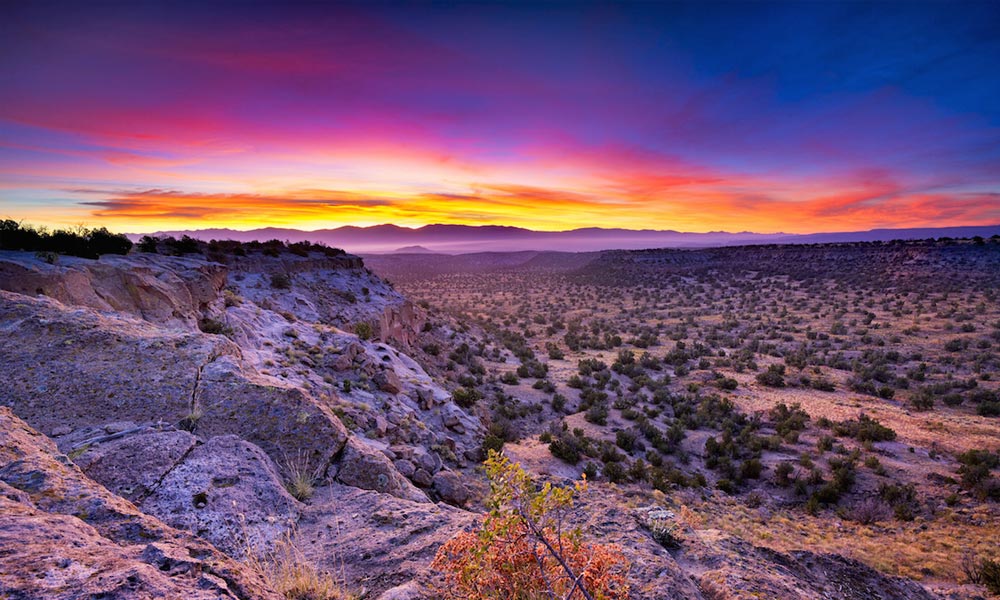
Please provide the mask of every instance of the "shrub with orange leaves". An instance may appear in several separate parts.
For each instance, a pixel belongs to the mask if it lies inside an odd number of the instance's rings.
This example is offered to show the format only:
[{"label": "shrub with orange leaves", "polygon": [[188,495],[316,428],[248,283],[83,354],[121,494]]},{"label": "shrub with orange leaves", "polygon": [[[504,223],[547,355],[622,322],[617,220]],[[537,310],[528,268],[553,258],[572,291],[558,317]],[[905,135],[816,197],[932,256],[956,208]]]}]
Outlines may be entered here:
[{"label": "shrub with orange leaves", "polygon": [[586,480],[579,482],[572,488],[560,488],[547,483],[538,488],[523,469],[502,455],[492,451],[485,465],[491,483],[490,509],[479,532],[460,532],[438,550],[432,567],[444,572],[446,585],[439,591],[446,599],[491,600],[579,599],[590,600],[624,600],[629,594],[627,575],[630,564],[617,545],[585,542],[579,529],[566,529],[563,524],[572,507],[574,494],[585,489]]}]

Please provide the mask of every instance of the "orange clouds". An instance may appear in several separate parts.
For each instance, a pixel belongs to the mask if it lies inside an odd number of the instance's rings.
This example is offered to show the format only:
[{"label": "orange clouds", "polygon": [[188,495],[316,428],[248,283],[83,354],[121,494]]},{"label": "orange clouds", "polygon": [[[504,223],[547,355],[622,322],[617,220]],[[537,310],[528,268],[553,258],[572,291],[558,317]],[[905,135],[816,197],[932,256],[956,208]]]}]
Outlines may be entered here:
[{"label": "orange clouds", "polygon": [[[1000,195],[985,193],[942,194],[936,193],[909,193],[883,181],[836,193],[824,193],[798,199],[758,194],[736,194],[722,186],[671,184],[673,192],[638,198],[622,191],[609,193],[608,186],[570,190],[510,184],[472,184],[466,193],[414,193],[378,194],[320,189],[292,190],[281,194],[223,193],[200,194],[158,189],[130,192],[111,192],[93,189],[69,191],[100,198],[83,201],[96,222],[135,232],[152,231],[157,229],[223,227],[246,228],[277,225],[314,229],[347,225],[369,225],[389,222],[405,226],[419,226],[432,223],[512,225],[541,230],[562,230],[583,227],[619,227],[635,229],[715,230],[801,233],[883,227],[944,226],[1000,222]],[[792,190],[798,196],[806,191]]]}]

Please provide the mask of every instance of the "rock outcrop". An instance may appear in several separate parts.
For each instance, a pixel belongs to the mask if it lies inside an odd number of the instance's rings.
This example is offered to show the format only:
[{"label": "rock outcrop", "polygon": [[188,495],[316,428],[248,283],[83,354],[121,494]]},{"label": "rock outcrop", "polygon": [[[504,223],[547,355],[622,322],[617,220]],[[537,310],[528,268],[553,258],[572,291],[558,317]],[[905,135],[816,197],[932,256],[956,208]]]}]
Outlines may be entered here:
[{"label": "rock outcrop", "polygon": [[232,435],[225,435],[212,438],[193,449],[186,457],[167,473],[152,492],[139,506],[143,511],[160,518],[169,525],[194,532],[232,556],[242,556],[247,550],[271,547],[294,527],[299,515],[300,505],[285,489],[270,458],[257,447]]},{"label": "rock outcrop", "polygon": [[803,600],[822,598],[833,600],[938,600],[936,596],[917,583],[907,579],[885,575],[857,561],[834,554],[822,554],[805,551],[783,553],[753,545],[733,537],[721,537],[706,544],[694,544],[690,558],[697,557],[702,567],[697,568],[699,584],[706,597],[721,600],[732,600],[761,597]]},{"label": "rock outcrop", "polygon": [[433,575],[427,568],[439,546],[457,532],[475,524],[477,515],[444,504],[416,503],[372,491],[334,484],[320,489],[310,505],[305,508],[295,537],[298,547],[321,569],[344,574],[350,589],[367,589],[377,598],[379,592],[414,581],[409,588],[416,588],[425,599],[435,597],[429,585]]},{"label": "rock outcrop", "polygon": [[191,258],[138,254],[126,256],[106,255],[98,261],[60,255],[54,265],[37,259],[30,253],[5,252],[0,259],[0,289],[27,295],[45,295],[66,304],[131,314],[154,323],[189,330],[197,329],[199,320],[219,301],[221,291],[227,280],[227,269],[221,264]]},{"label": "rock outcrop", "polygon": [[419,335],[427,321],[426,312],[408,300],[398,305],[390,305],[385,308],[379,319],[379,335],[381,341],[398,345],[404,349],[411,349],[416,345]]},{"label": "rock outcrop", "polygon": [[[436,546],[472,514],[433,504],[428,494],[460,504],[470,498],[457,473],[434,477],[444,466],[438,449],[458,457],[480,444],[480,421],[453,404],[448,393],[413,360],[390,345],[362,339],[331,324],[336,320],[370,319],[399,297],[384,283],[355,267],[319,273],[295,269],[290,290],[275,290],[267,277],[276,263],[213,265],[207,271],[223,273],[206,302],[191,303],[184,319],[168,319],[147,307],[97,302],[85,294],[46,294],[59,288],[58,277],[82,278],[82,288],[108,290],[94,274],[106,268],[134,269],[133,256],[53,272],[45,290],[0,291],[0,360],[16,375],[0,394],[0,402],[48,435],[93,479],[111,489],[102,493],[163,527],[184,529],[236,558],[257,547],[266,551],[275,541],[298,532],[300,516],[332,492],[355,499],[350,490],[368,490],[370,506],[385,505],[440,525],[440,533],[416,529],[403,551],[408,566],[396,573],[397,562],[369,564],[365,577],[396,585],[425,572]],[[317,501],[301,503],[284,489],[298,475],[304,475],[306,486],[317,486]],[[154,256],[139,257],[169,270],[180,265],[197,273],[199,260]],[[341,538],[345,552],[354,553],[386,539]],[[164,562],[177,553],[171,548],[143,549],[143,555]],[[191,322],[208,317],[224,335],[204,332]],[[330,283],[346,286],[331,300]],[[383,535],[397,537],[401,532],[388,527]],[[339,414],[360,434],[351,435]],[[182,276],[163,277],[175,286]]]},{"label": "rock outcrop", "polygon": [[338,482],[368,490],[372,490],[415,502],[429,502],[429,499],[404,477],[384,454],[356,437],[352,437],[348,442],[339,461],[339,467],[336,477]]},{"label": "rock outcrop", "polygon": [[175,529],[139,511],[133,504],[113,494],[84,475],[53,443],[13,415],[8,408],[0,407],[0,550],[0,596],[14,598],[74,599],[84,597],[123,600],[158,598],[276,600],[280,598],[257,573],[193,535]]},{"label": "rock outcrop", "polygon": [[263,378],[241,361],[241,350],[224,336],[168,331],[147,322],[118,315],[103,315],[89,309],[69,309],[50,299],[0,292],[0,360],[18,375],[4,391],[3,402],[33,426],[48,434],[61,427],[76,429],[125,420],[141,424],[183,424],[205,437],[233,434],[260,446],[280,465],[286,455],[305,453],[314,464],[327,465],[346,443],[347,431],[330,409],[294,385]]}]

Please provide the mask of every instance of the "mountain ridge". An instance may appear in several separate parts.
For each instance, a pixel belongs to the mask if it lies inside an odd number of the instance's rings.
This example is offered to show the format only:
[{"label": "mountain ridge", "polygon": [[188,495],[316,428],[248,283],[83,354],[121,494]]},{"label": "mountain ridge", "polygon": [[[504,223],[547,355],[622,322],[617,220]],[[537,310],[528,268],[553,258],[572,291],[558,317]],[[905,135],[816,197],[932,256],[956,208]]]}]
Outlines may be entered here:
[{"label": "mountain ridge", "polygon": [[[431,252],[458,254],[489,251],[559,250],[577,252],[619,249],[639,249],[659,247],[684,248],[700,248],[763,244],[796,244],[883,241],[945,237],[967,237],[1000,235],[1000,224],[976,226],[907,228],[880,228],[861,231],[829,232],[806,234],[714,231],[704,233],[667,230],[604,228],[591,227],[549,232],[510,226],[480,225],[432,224],[413,229],[391,224],[383,224],[368,227],[348,226],[330,229],[306,230],[272,227],[244,230],[225,228],[159,231],[149,235],[179,237],[185,235],[204,240],[217,239],[232,239],[240,241],[279,239],[295,242],[302,241],[321,242],[353,252],[380,253],[396,252],[401,247],[420,246]],[[146,234],[128,234],[130,238],[137,239]]]}]

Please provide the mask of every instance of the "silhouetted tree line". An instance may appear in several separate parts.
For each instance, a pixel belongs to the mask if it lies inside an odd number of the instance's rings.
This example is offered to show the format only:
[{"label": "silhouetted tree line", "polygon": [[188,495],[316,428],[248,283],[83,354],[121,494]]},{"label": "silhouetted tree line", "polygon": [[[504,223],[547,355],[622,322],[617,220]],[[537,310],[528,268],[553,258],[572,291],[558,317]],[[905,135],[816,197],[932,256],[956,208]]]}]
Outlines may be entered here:
[{"label": "silhouetted tree line", "polygon": [[328,256],[335,256],[347,254],[343,249],[330,247],[324,244],[306,241],[289,243],[276,239],[265,241],[253,241],[243,242],[232,240],[214,240],[204,242],[184,234],[180,239],[170,236],[161,237],[143,236],[138,243],[138,249],[143,252],[170,254],[174,255],[193,254],[244,256],[251,252],[260,252],[269,256],[277,256],[285,251],[301,256],[306,256],[311,252],[318,252]]},{"label": "silhouetted tree line", "polygon": [[87,258],[96,258],[104,254],[127,254],[133,245],[131,241],[123,235],[110,233],[106,228],[87,229],[82,227],[75,230],[57,230],[50,232],[44,229],[38,229],[7,219],[0,222],[0,249],[58,253]]}]

